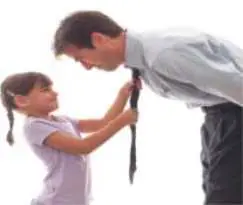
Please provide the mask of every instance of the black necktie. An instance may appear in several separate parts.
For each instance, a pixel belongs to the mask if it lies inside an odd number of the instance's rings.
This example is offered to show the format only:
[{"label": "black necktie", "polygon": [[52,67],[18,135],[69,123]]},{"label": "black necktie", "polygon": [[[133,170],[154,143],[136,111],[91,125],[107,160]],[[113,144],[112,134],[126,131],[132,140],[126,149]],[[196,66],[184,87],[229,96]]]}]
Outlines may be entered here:
[{"label": "black necktie", "polygon": [[[133,183],[134,175],[135,172],[137,168],[136,165],[136,126],[137,125],[133,124],[131,125],[130,125],[132,137],[130,155],[130,160],[129,175],[131,185]],[[138,89],[135,83],[139,80],[139,75],[140,75],[138,70],[136,69],[132,69],[132,78],[134,85],[131,95],[130,101],[130,105],[132,109],[137,109],[137,104],[139,96],[139,87]]]}]

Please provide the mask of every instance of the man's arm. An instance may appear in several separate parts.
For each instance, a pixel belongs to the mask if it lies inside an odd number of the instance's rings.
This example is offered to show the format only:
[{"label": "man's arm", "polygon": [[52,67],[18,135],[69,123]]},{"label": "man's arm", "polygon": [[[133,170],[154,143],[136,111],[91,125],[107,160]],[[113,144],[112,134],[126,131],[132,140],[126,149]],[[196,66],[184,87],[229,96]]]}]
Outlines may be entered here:
[{"label": "man's arm", "polygon": [[215,95],[235,103],[243,107],[243,73],[235,67],[235,64],[229,60],[219,53],[210,55],[210,53],[205,53],[205,50],[203,51],[196,49],[185,47],[178,48],[168,49],[159,55],[157,59],[154,63],[154,69],[158,72],[172,79],[174,79],[184,83],[192,84],[199,89],[207,93]]}]

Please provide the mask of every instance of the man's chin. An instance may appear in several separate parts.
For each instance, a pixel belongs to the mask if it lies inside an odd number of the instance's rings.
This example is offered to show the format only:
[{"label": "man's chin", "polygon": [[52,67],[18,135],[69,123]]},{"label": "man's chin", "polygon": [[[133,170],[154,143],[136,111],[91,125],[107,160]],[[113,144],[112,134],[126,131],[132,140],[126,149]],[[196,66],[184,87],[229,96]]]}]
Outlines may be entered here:
[{"label": "man's chin", "polygon": [[119,66],[114,66],[112,67],[100,67],[97,69],[102,70],[108,72],[110,72],[115,71],[118,67]]}]

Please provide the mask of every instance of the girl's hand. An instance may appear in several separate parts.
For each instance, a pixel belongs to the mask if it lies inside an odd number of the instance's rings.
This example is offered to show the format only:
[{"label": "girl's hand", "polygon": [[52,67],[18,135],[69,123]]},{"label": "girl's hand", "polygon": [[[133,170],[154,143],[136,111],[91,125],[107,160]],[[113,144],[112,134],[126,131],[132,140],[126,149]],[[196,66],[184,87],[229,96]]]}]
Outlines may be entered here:
[{"label": "girl's hand", "polygon": [[121,114],[121,116],[123,119],[125,124],[127,125],[136,124],[138,118],[138,114],[137,110],[129,108],[130,109],[128,109]]},{"label": "girl's hand", "polygon": [[140,79],[134,83],[131,81],[128,82],[123,85],[120,90],[120,95],[125,96],[123,97],[128,97],[130,96],[132,91],[134,87],[134,86],[139,89],[143,88],[142,87],[141,81]]}]

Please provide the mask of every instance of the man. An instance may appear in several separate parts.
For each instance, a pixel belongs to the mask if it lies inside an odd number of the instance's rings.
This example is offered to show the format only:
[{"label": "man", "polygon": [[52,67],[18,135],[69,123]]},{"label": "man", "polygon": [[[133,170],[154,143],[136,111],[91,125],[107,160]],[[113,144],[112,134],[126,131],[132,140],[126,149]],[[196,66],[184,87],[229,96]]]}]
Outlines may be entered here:
[{"label": "man", "polygon": [[202,152],[201,156],[203,169],[203,189],[205,193],[205,204],[242,204],[242,172],[241,168],[242,160],[241,156],[242,134],[241,130],[243,126],[242,120],[243,92],[243,51],[231,43],[204,33],[198,32],[179,34],[174,32],[154,33],[143,33],[139,34],[125,30],[109,17],[101,12],[93,11],[79,11],[64,18],[56,32],[54,43],[55,56],[64,54],[78,61],[89,71],[94,67],[108,71],[114,71],[122,64],[128,68],[135,68],[139,70],[141,77],[148,86],[159,95],[168,98],[178,99],[184,102],[190,107],[200,107],[205,114],[205,121],[201,128],[202,140]]}]

